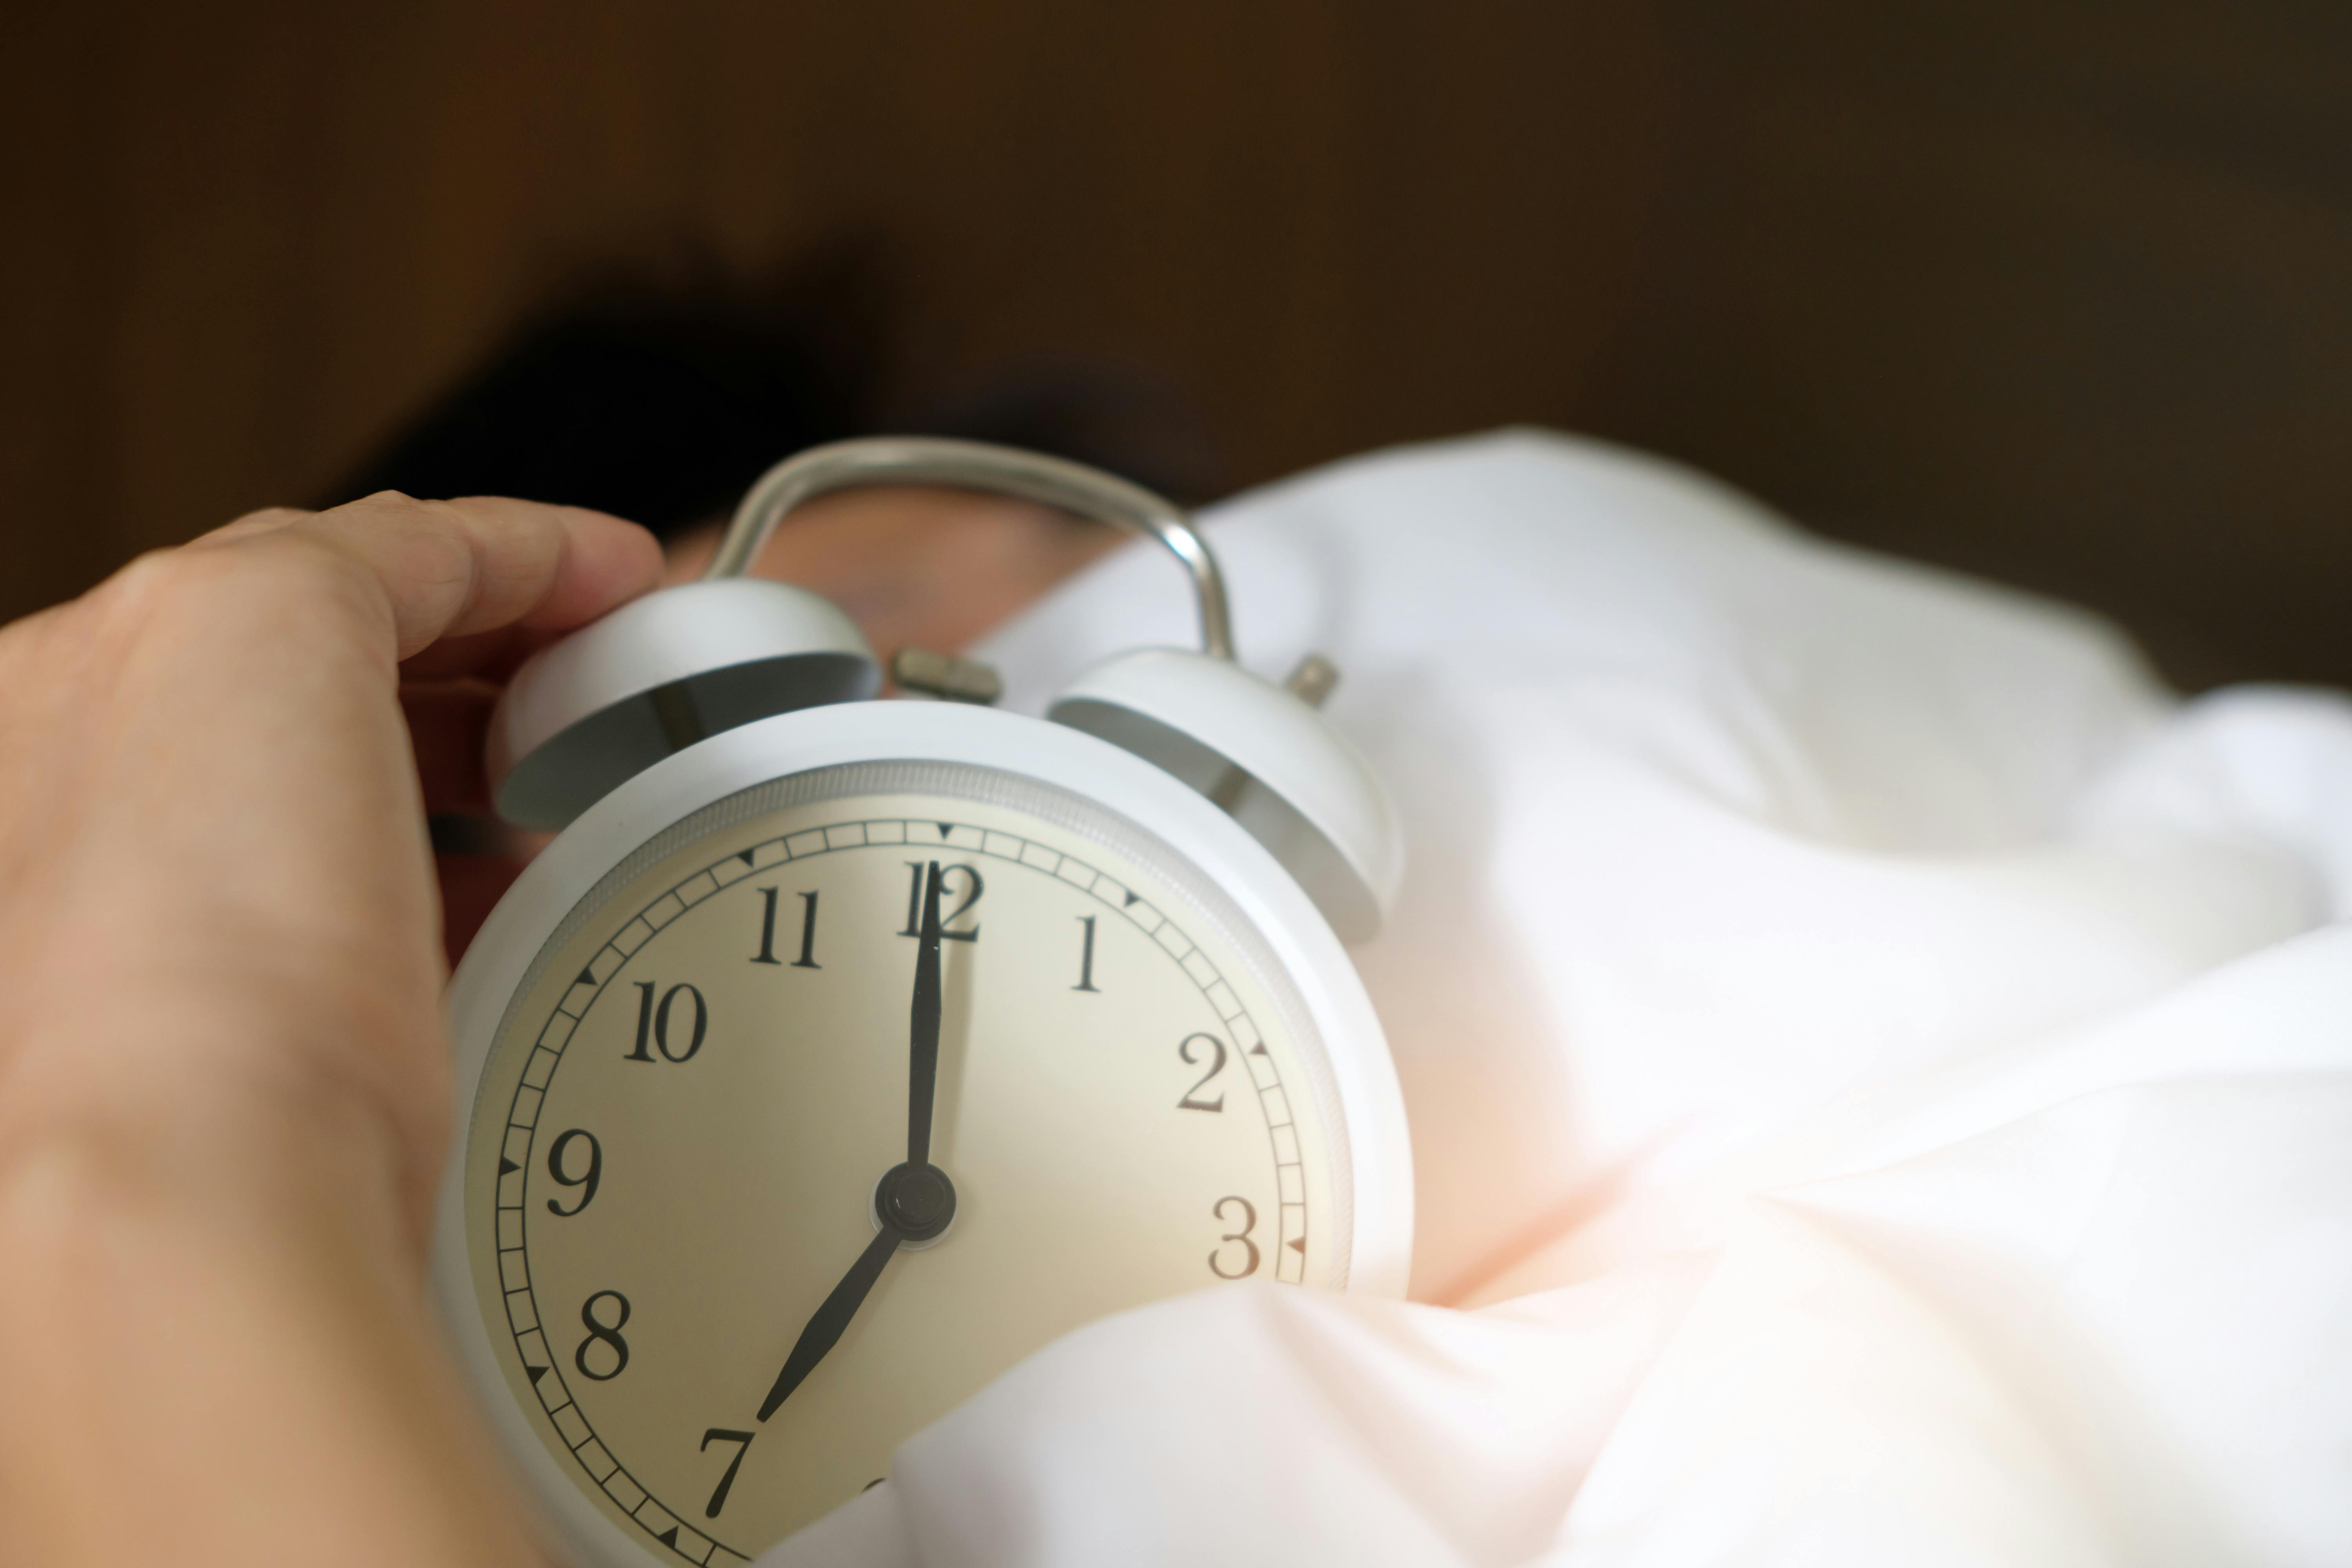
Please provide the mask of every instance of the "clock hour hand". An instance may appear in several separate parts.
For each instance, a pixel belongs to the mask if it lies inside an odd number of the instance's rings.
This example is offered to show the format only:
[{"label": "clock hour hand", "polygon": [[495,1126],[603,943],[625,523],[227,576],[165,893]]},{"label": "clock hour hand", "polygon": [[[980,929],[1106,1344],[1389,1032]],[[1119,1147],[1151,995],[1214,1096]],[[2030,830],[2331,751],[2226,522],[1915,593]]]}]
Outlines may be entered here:
[{"label": "clock hour hand", "polygon": [[940,970],[942,938],[940,917],[942,868],[939,862],[929,862],[922,903],[910,1021],[910,1037],[908,1164],[918,1167],[928,1166],[936,1083],[942,1009]]},{"label": "clock hour hand", "polygon": [[759,1410],[758,1420],[765,1422],[792,1394],[836,1343],[904,1237],[887,1223],[805,1325],[779,1375]]}]

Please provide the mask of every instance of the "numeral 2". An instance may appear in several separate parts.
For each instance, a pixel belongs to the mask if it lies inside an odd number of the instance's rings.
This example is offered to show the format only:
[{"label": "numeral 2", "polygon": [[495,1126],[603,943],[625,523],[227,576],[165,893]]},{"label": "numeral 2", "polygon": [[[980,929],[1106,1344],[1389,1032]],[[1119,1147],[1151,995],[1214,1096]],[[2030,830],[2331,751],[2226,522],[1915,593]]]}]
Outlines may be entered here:
[{"label": "numeral 2", "polygon": [[[970,912],[982,898],[984,889],[981,874],[971,865],[960,863],[942,867],[940,887],[943,897],[950,891],[949,879],[961,872],[969,881],[969,889],[954,910],[942,915],[940,935],[945,941],[976,942],[980,932],[977,924],[966,931],[945,929]],[[910,874],[907,925],[898,935],[911,938],[919,937],[924,879],[928,862],[907,862]]]},{"label": "numeral 2", "polygon": [[1199,1065],[1199,1058],[1193,1048],[1194,1041],[1205,1041],[1213,1050],[1213,1059],[1208,1069],[1180,1100],[1178,1109],[1221,1113],[1224,1097],[1222,1089],[1213,1100],[1202,1100],[1197,1097],[1223,1069],[1227,1058],[1227,1048],[1222,1040],[1208,1033],[1194,1033],[1179,1044],[1180,1058],[1188,1066]]},{"label": "numeral 2", "polygon": [[[649,1044],[658,1049],[662,1058],[673,1063],[683,1063],[697,1054],[704,1041],[709,1020],[707,1005],[698,991],[690,984],[673,984],[656,1005],[656,983],[639,982],[640,1000],[634,1048],[625,1060],[651,1062],[656,1059],[648,1048]],[[672,1039],[673,1010],[681,994],[690,1000],[692,1019],[688,1039],[682,1049],[674,1049]]]},{"label": "numeral 2", "polygon": [[[818,969],[823,966],[814,961],[813,952],[819,894],[815,891],[803,891],[796,895],[803,903],[799,957],[790,964],[794,967]],[[782,963],[774,955],[774,942],[780,890],[772,887],[759,889],[764,899],[760,951],[750,962],[774,965]]]}]

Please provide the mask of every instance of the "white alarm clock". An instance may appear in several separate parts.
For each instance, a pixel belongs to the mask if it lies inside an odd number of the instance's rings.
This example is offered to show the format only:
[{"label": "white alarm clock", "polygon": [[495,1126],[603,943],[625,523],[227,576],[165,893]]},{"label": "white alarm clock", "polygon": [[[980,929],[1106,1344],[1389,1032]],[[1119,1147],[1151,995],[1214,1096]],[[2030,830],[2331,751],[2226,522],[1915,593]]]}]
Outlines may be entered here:
[{"label": "white alarm clock", "polygon": [[[460,1136],[439,1199],[434,1281],[464,1366],[564,1547],[594,1564],[740,1563],[885,1478],[897,1445],[1056,1336],[1118,1310],[1236,1279],[1400,1296],[1408,1274],[1412,1187],[1403,1110],[1380,1026],[1340,941],[1370,935],[1401,868],[1394,821],[1376,779],[1312,706],[1330,675],[1312,661],[1286,690],[1234,663],[1223,584],[1207,545],[1171,505],[1123,481],[1059,460],[971,443],[891,438],[821,447],[778,465],[744,500],[708,579],[640,598],[539,655],[518,673],[493,720],[489,763],[500,812],[522,825],[562,828],[485,924],[451,983]],[[957,700],[873,700],[880,673],[854,625],[813,594],[740,575],[787,510],[824,490],[876,483],[935,483],[1016,494],[1157,536],[1191,571],[1202,611],[1203,650],[1137,649],[1087,672],[1043,721]],[[901,683],[985,696],[988,671],[937,656],[901,660]]]}]

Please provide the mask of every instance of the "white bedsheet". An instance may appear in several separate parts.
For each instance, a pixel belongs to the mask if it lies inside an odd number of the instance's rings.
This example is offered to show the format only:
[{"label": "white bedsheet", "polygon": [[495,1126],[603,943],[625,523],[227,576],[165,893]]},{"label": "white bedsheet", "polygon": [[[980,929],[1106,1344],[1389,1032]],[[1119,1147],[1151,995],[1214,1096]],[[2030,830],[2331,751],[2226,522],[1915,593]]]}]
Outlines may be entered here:
[{"label": "white bedsheet", "polygon": [[[1232,1286],[1108,1320],[1049,1347],[900,1449],[890,1481],[779,1548],[768,1564],[961,1565],[2352,1563],[2352,928],[2331,924],[2352,910],[2352,704],[2332,694],[2246,689],[2177,706],[2103,624],[2043,602],[1812,541],[1692,473],[1587,442],[1514,433],[1364,458],[1248,496],[1212,514],[1247,664],[1276,676],[1311,647],[1346,672],[1330,710],[1388,778],[1410,833],[1412,868],[1391,929],[1359,957],[1390,1033],[1413,1127],[1419,1205],[1412,1305]],[[1031,711],[1085,660],[1139,642],[1188,642],[1191,610],[1176,572],[1136,548],[1076,580],[985,647]]]}]

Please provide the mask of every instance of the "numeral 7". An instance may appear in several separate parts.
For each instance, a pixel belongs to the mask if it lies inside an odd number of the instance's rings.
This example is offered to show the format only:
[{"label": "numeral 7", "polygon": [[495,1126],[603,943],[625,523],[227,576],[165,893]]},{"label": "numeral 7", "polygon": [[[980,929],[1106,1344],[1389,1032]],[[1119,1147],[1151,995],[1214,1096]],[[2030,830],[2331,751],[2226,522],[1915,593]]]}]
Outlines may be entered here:
[{"label": "numeral 7", "polygon": [[718,1484],[706,1508],[706,1518],[715,1520],[719,1516],[748,1448],[756,1435],[748,1431],[711,1428],[703,1435],[699,1451],[705,1452],[713,1440],[736,1443],[739,1448]]}]

